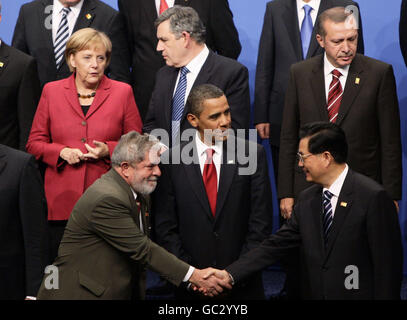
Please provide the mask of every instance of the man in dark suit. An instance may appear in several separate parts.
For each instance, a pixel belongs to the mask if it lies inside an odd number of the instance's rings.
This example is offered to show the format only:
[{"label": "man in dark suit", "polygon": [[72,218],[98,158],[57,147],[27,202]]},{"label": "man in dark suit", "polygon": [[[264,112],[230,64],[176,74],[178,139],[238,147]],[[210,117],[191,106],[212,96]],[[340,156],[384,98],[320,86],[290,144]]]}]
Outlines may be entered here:
[{"label": "man in dark suit", "polygon": [[54,52],[54,45],[59,49],[60,39],[67,40],[64,33],[58,38],[58,29],[63,19],[63,8],[69,8],[69,12],[66,17],[68,29],[66,36],[82,28],[90,27],[106,33],[112,41],[113,46],[111,62],[106,74],[113,79],[130,83],[130,55],[127,43],[125,26],[123,17],[115,10],[99,0],[35,0],[22,6],[19,15],[15,28],[12,43],[14,47],[32,56],[37,60],[39,77],[42,87],[48,82],[66,78],[71,74],[63,56],[59,63]]},{"label": "man in dark suit", "polygon": [[35,297],[39,288],[47,259],[46,237],[47,215],[46,203],[42,181],[34,157],[28,154],[0,144],[0,205],[1,209],[0,218],[0,300],[10,299],[18,300],[26,298]]},{"label": "man in dark suit", "polygon": [[[7,45],[4,41],[0,40],[0,137],[0,143],[16,149],[25,150],[25,147],[31,127],[33,118],[36,110],[40,95],[40,88],[35,60],[27,55]],[[1,20],[1,2],[0,4],[0,22]]]},{"label": "man in dark suit", "polygon": [[352,169],[369,177],[382,184],[393,200],[401,199],[401,181],[402,177],[401,158],[400,121],[395,81],[392,66],[385,63],[356,53],[358,35],[353,17],[340,6],[326,11],[319,16],[317,24],[317,37],[319,44],[326,50],[324,54],[293,65],[291,69],[284,109],[282,127],[278,190],[282,214],[289,218],[291,213],[295,196],[308,185],[301,173],[295,171],[295,154],[299,139],[298,134],[300,126],[313,121],[328,121],[335,122],[344,130],[349,142],[349,157],[348,162]]},{"label": "man in dark suit", "polygon": [[[163,175],[154,197],[152,215],[154,219],[157,242],[184,261],[200,268],[210,267],[223,268],[239,258],[239,256],[257,245],[271,233],[272,211],[271,192],[264,149],[259,144],[233,136],[233,131],[229,132],[231,121],[230,107],[223,91],[212,85],[206,84],[193,88],[188,99],[188,120],[194,129],[190,129],[194,139],[191,143],[184,142],[168,151],[170,162],[162,167]],[[233,299],[264,299],[261,273],[258,272],[231,292],[229,297]],[[178,290],[177,298],[198,298],[193,292]],[[223,134],[207,138],[205,130],[213,131],[217,130]],[[243,163],[241,156],[248,154],[249,163]]]},{"label": "man in dark suit", "polygon": [[[323,53],[324,49],[317,43],[315,23],[318,15],[327,9],[338,6],[352,6],[359,11],[358,3],[349,0],[275,0],[267,3],[262,32],[259,47],[256,72],[254,110],[254,123],[261,139],[269,139],[272,155],[275,177],[278,178],[278,163],[280,144],[280,138],[284,101],[284,97],[288,86],[290,65]],[[357,52],[364,54],[364,48],[361,17],[358,13],[359,23]],[[305,7],[307,6],[311,8],[308,16]]]},{"label": "man in dark suit", "polygon": [[174,6],[162,13],[156,21],[158,42],[157,50],[161,52],[167,65],[159,70],[156,77],[156,81],[149,108],[144,124],[144,131],[149,132],[155,129],[164,129],[168,139],[163,139],[167,145],[176,144],[185,129],[192,128],[186,118],[187,113],[184,106],[191,88],[201,84],[208,83],[215,85],[224,91],[231,109],[232,129],[248,129],[250,116],[250,101],[247,68],[234,60],[216,54],[208,49],[204,41],[205,29],[196,11],[189,7]]},{"label": "man in dark suit", "polygon": [[[337,125],[327,122],[309,123],[302,128],[298,152],[298,165],[303,171],[307,180],[317,183],[301,193],[292,215],[287,224],[257,247],[226,268],[236,284],[243,280],[249,275],[275,262],[293,247],[299,247],[301,251],[302,289],[302,297],[306,299],[344,299],[348,300],[375,299],[399,299],[402,279],[402,243],[397,211],[392,200],[382,186],[373,180],[350,169],[346,163],[348,149],[344,131]],[[224,277],[229,276],[223,272]]]},{"label": "man in dark suit", "polygon": [[228,4],[228,0],[158,0],[118,0],[119,11],[126,17],[127,30],[129,37],[129,46],[132,53],[132,83],[136,101],[143,119],[145,118],[154,86],[155,78],[157,72],[165,63],[160,53],[156,51],[157,44],[156,31],[154,26],[154,22],[161,13],[167,8],[176,5],[190,6],[195,9],[206,27],[206,44],[210,49],[219,54],[236,60],[241,50],[238,34],[233,21],[233,16]]},{"label": "man in dark suit", "polygon": [[[145,197],[155,189],[160,173],[158,166],[160,159],[160,148],[156,139],[147,135],[141,135],[134,130],[122,136],[111,157],[112,169],[90,186],[76,204],[71,214],[59,249],[58,256],[50,270],[50,274],[45,275],[38,294],[38,299],[144,299],[145,283],[145,267],[151,267],[172,283],[178,285],[184,281],[189,281],[198,287],[203,286],[210,295],[216,294],[222,291],[217,280],[210,282],[202,280],[203,270],[196,269],[181,261],[151,241],[147,236],[148,227],[146,219],[146,202]],[[53,282],[48,278],[53,276],[56,269],[58,276]]]}]

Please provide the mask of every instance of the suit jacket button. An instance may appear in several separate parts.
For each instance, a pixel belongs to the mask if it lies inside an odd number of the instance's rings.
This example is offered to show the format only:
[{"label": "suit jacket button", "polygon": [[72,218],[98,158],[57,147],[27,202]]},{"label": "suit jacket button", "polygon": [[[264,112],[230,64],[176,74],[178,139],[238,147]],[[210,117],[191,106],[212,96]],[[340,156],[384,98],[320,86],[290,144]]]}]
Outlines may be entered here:
[{"label": "suit jacket button", "polygon": [[86,126],[87,122],[86,124],[86,121],[82,121],[82,123],[80,123],[84,126]]},{"label": "suit jacket button", "polygon": [[81,141],[83,143],[87,142],[86,141],[86,138],[82,138]]},{"label": "suit jacket button", "polygon": [[215,238],[218,238],[219,236],[217,232],[212,233],[214,234]]}]

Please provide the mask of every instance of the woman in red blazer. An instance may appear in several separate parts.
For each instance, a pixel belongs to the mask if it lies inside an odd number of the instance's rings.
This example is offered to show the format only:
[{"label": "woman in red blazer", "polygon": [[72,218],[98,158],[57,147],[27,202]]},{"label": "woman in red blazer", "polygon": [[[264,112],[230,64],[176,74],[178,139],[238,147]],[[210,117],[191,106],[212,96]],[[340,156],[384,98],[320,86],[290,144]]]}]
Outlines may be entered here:
[{"label": "woman in red blazer", "polygon": [[112,47],[110,40],[105,34],[90,28],[86,28],[75,32],[67,42],[65,53],[65,57],[73,75],[65,79],[48,83],[44,88],[34,119],[27,145],[27,151],[46,164],[44,184],[48,207],[48,216],[50,231],[51,263],[56,256],[66,223],[76,202],[87,188],[98,178],[110,169],[110,157],[121,135],[133,130],[141,132],[142,122],[130,85],[106,78],[104,72],[109,63]]}]

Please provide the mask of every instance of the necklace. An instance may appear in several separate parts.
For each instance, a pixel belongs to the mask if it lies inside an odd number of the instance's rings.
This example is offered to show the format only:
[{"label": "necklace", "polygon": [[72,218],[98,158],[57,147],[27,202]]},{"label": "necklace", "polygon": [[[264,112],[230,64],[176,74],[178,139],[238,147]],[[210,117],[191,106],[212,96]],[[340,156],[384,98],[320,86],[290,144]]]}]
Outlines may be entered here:
[{"label": "necklace", "polygon": [[96,93],[97,92],[92,92],[91,94],[83,95],[78,92],[78,94],[77,92],[78,98],[82,98],[84,99],[89,98],[87,99],[94,97],[95,97]]}]

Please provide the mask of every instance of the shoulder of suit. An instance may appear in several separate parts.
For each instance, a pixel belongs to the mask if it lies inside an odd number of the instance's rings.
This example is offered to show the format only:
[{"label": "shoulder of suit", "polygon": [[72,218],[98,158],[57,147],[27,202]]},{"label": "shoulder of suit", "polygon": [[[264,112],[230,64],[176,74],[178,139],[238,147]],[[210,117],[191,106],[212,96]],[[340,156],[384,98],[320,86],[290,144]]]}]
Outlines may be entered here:
[{"label": "shoulder of suit", "polygon": [[366,67],[367,70],[374,68],[379,69],[387,69],[392,66],[391,65],[385,62],[357,53],[356,57],[358,61],[357,62],[363,63]]},{"label": "shoulder of suit", "polygon": [[34,157],[32,155],[22,151],[0,144],[0,156],[3,154],[7,156],[8,159],[9,157],[9,162],[13,163],[14,165],[21,162],[25,163],[29,161],[29,160]]},{"label": "shoulder of suit", "polygon": [[102,1],[92,1],[95,3],[96,7],[96,9],[100,9],[106,12],[107,13],[113,14],[117,14],[118,12],[118,11],[109,5],[105,3]]},{"label": "shoulder of suit", "polygon": [[318,54],[320,55],[317,55],[308,59],[297,62],[291,65],[290,69],[293,71],[294,71],[311,68],[311,69],[318,65],[319,64],[323,63],[323,54]]},{"label": "shoulder of suit", "polygon": [[311,199],[316,196],[320,195],[322,188],[320,185],[316,184],[313,185],[300,192],[299,196],[298,197],[298,202],[306,200]]},{"label": "shoulder of suit", "polygon": [[1,47],[5,46],[4,47],[5,51],[8,51],[10,55],[10,61],[14,61],[18,60],[18,65],[31,63],[36,60],[31,56],[23,52],[18,49],[8,45],[6,43],[2,42]]},{"label": "shoulder of suit", "polygon": [[349,170],[350,174],[352,174],[353,184],[353,190],[358,191],[365,194],[365,193],[369,193],[376,194],[385,191],[384,187],[380,184],[374,180],[362,174]]}]

